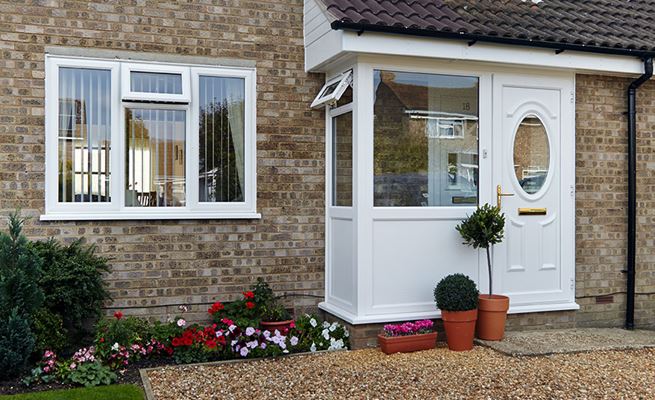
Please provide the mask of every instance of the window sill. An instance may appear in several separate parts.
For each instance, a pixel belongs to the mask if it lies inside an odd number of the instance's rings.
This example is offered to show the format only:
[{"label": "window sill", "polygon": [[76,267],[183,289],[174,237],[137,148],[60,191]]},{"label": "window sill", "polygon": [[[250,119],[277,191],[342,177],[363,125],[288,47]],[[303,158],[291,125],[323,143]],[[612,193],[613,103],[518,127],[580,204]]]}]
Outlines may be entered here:
[{"label": "window sill", "polygon": [[141,212],[137,213],[133,212],[113,212],[93,213],[59,212],[47,213],[40,216],[40,221],[83,221],[87,220],[104,221],[127,220],[194,220],[225,219],[261,219],[261,214],[254,212],[207,212],[170,211],[166,212]]}]

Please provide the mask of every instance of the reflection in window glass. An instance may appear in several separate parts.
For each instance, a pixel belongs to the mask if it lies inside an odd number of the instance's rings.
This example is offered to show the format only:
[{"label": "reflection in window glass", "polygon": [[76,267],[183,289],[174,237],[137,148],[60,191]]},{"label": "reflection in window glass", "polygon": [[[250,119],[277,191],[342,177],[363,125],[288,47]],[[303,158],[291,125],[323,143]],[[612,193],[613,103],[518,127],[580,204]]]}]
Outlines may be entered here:
[{"label": "reflection in window glass", "polygon": [[111,98],[110,71],[103,70],[61,67],[59,71],[58,137],[59,145],[58,192],[58,201],[67,203],[110,202],[110,184]]},{"label": "reflection in window glass", "polygon": [[468,206],[478,204],[478,78],[428,74],[382,71],[375,71],[374,136],[374,205],[390,207],[397,206]]},{"label": "reflection in window glass", "polygon": [[332,172],[333,186],[333,199],[332,204],[336,206],[352,207],[352,186],[353,182],[352,177],[353,159],[352,144],[352,111],[333,118],[332,146],[333,150]]},{"label": "reflection in window glass", "polygon": [[543,185],[547,177],[549,166],[549,148],[547,132],[541,120],[533,115],[524,118],[520,124],[517,131],[514,144],[514,165],[515,173],[520,185],[526,193],[531,194],[537,193]]},{"label": "reflection in window glass", "polygon": [[135,92],[148,93],[177,94],[182,94],[182,79],[181,74],[161,73],[142,72],[132,71],[130,74],[130,83],[131,91]]},{"label": "reflection in window glass", "polygon": [[126,206],[133,207],[160,207],[185,206],[185,150],[186,134],[185,130],[186,112],[182,110],[164,109],[140,109],[134,108],[126,110],[126,137],[127,149],[126,160],[127,164],[126,173]]},{"label": "reflection in window glass", "polygon": [[243,202],[245,190],[244,132],[245,94],[245,84],[243,78],[230,78],[206,76],[200,76],[200,93],[199,144],[200,148],[199,161],[199,202]]}]

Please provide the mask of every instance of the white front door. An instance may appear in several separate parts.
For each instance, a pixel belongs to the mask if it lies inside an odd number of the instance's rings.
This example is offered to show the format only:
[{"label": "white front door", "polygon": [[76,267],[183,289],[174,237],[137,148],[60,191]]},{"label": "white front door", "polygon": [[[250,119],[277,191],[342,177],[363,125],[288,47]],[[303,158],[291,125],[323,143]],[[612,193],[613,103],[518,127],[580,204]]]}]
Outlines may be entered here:
[{"label": "white front door", "polygon": [[[509,295],[512,312],[542,311],[549,309],[576,308],[574,301],[574,168],[573,77],[569,75],[558,77],[522,76],[495,74],[493,78],[493,189],[493,203],[497,204],[497,190],[501,191],[501,208],[506,217],[505,240],[494,248],[494,292]],[[484,278],[481,284],[481,292],[487,292],[488,284]]]}]

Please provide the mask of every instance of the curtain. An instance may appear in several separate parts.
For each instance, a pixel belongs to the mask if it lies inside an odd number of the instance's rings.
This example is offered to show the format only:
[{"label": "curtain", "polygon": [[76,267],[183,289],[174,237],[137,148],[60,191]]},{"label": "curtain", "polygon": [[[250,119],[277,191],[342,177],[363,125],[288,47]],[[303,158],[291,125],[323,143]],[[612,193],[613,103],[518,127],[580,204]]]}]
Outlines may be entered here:
[{"label": "curtain", "polygon": [[244,145],[245,131],[244,133],[245,124],[244,115],[245,111],[244,109],[245,105],[244,101],[245,95],[244,80],[240,79],[226,79],[226,98],[228,106],[228,115],[229,127],[235,154],[236,162],[236,166],[241,193],[245,196],[245,158]]}]

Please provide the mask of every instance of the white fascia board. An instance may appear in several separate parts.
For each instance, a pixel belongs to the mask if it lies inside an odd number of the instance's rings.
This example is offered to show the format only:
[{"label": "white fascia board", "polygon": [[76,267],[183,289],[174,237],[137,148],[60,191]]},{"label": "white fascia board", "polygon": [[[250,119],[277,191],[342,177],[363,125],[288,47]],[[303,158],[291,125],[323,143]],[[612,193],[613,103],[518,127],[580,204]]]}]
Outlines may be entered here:
[{"label": "white fascia board", "polygon": [[532,47],[478,42],[471,46],[464,40],[430,38],[373,32],[365,32],[359,36],[356,32],[339,30],[337,34],[329,34],[306,49],[306,70],[314,72],[323,72],[335,59],[339,59],[346,55],[358,55],[362,54],[429,58],[446,60],[479,62],[538,68],[567,69],[580,73],[628,76],[641,75],[643,71],[643,62],[636,57],[571,51],[567,50],[557,55],[555,50]]}]

